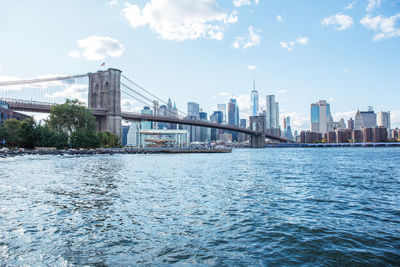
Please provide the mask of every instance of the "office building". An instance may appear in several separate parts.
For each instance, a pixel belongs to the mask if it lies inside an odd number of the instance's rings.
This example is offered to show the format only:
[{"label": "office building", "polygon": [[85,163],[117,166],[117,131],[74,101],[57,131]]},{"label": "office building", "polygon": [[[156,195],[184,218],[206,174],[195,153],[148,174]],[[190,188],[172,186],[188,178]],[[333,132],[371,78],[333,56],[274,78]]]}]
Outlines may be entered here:
[{"label": "office building", "polygon": [[266,109],[265,113],[266,121],[266,129],[280,129],[279,120],[279,105],[280,104],[275,101],[275,95],[267,95],[266,98]]},{"label": "office building", "polygon": [[[228,103],[228,107],[227,111],[228,115],[228,125],[237,126],[239,126],[239,107],[238,107],[236,99],[230,99],[230,100]],[[238,139],[238,133],[233,131],[229,133],[232,135],[232,139],[233,141],[237,141]]]},{"label": "office building", "polygon": [[188,107],[187,112],[188,116],[192,117],[196,117],[194,118],[198,119],[200,118],[199,114],[200,110],[199,104],[194,102],[188,102],[187,105],[187,109]]},{"label": "office building", "polygon": [[255,88],[255,81],[253,81],[253,90],[251,92],[251,103],[250,112],[251,116],[258,116],[259,112],[259,96],[258,92]]},{"label": "office building", "polygon": [[390,111],[386,112],[382,111],[377,113],[377,126],[381,127],[385,127],[387,128],[389,137],[391,137],[391,132],[390,127],[391,129],[390,118]]},{"label": "office building", "polygon": [[[152,129],[152,125],[153,125],[151,121],[142,121],[141,123],[140,121],[141,129]],[[149,106],[143,106],[145,107],[141,110],[141,114],[144,115],[153,115],[153,111],[151,110]]]},{"label": "office building", "polygon": [[[214,111],[213,114],[210,115],[210,121],[215,123],[222,124],[223,120],[223,115],[222,111]],[[211,128],[211,132],[210,135],[211,141],[216,141],[218,138],[220,134],[222,134],[223,131],[219,129]]]},{"label": "office building", "polygon": [[137,122],[132,122],[129,128],[127,135],[127,142],[125,146],[134,147],[139,147],[139,136],[140,124]]},{"label": "office building", "polygon": [[377,125],[376,120],[376,115],[373,110],[373,107],[369,106],[368,109],[368,111],[357,111],[356,115],[355,116],[354,129],[359,130],[360,130],[363,128],[373,128]]},{"label": "office building", "polygon": [[311,104],[310,112],[311,116],[311,132],[327,133],[329,130],[329,125],[333,120],[331,115],[330,106],[325,100],[321,100],[319,101]]},{"label": "office building", "polygon": [[130,126],[128,125],[123,125],[122,128],[122,146],[126,146],[127,142],[127,135],[129,131]]},{"label": "office building", "polygon": [[347,128],[351,130],[354,130],[354,120],[351,118],[350,118],[347,123]]},{"label": "office building", "polygon": [[283,120],[284,124],[284,137],[290,140],[294,140],[294,137],[292,133],[290,122],[290,116],[286,117],[285,116]]},{"label": "office building", "polygon": [[217,104],[217,111],[223,112],[222,113],[222,122],[226,122],[227,121],[226,114],[226,104]]},{"label": "office building", "polygon": [[[200,127],[200,142],[210,142],[211,140],[211,129],[206,127]],[[200,110],[199,115],[200,120],[208,121],[207,120],[207,113]]]}]

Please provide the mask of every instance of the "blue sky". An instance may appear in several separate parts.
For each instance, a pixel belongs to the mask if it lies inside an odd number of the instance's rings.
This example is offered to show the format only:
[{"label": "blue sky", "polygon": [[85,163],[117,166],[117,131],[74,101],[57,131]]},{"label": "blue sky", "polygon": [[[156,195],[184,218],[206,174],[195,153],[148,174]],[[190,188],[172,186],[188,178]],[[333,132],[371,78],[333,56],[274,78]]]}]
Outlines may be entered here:
[{"label": "blue sky", "polygon": [[[51,74],[77,74],[97,71],[102,62],[106,61],[106,67],[120,68],[123,73],[163,99],[171,98],[181,110],[186,111],[186,102],[197,101],[205,111],[212,112],[218,103],[226,103],[230,96],[237,97],[242,117],[248,116],[252,83],[254,77],[261,101],[260,108],[265,107],[265,94],[275,94],[281,109],[281,115],[291,115],[294,129],[309,129],[309,104],[325,98],[330,103],[335,119],[353,117],[357,109],[364,110],[369,105],[374,106],[375,111],[388,110],[392,111],[392,126],[400,126],[400,0],[325,0],[281,0],[277,1],[257,0],[134,0],[128,1],[64,0],[0,0],[0,79],[5,80],[15,77],[28,78]],[[142,107],[139,103],[135,103],[136,111]]]}]

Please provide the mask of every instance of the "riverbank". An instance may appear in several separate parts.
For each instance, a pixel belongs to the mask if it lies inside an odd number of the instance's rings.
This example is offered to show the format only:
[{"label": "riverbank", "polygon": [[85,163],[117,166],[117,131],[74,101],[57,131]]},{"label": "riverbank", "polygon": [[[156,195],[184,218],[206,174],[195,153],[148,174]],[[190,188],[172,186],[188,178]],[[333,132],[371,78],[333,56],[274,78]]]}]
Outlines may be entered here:
[{"label": "riverbank", "polygon": [[87,149],[73,149],[59,150],[37,149],[30,150],[24,149],[13,150],[5,149],[0,149],[0,157],[6,157],[22,155],[86,155],[107,154],[111,155],[116,154],[169,154],[192,153],[231,153],[232,149],[230,148],[153,148],[147,147],[149,148],[109,148]]}]

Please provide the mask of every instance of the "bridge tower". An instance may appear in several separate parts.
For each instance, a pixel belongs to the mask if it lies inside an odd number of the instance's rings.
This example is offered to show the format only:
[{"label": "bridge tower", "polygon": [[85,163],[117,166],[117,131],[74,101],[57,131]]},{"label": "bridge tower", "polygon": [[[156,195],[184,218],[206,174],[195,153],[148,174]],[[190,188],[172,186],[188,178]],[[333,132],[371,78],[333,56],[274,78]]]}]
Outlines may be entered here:
[{"label": "bridge tower", "polygon": [[250,144],[252,148],[263,148],[265,145],[265,117],[263,116],[250,116],[250,126],[251,130],[253,130],[261,132],[261,134],[253,134],[251,135]]},{"label": "bridge tower", "polygon": [[121,95],[120,84],[121,70],[110,68],[104,71],[99,71],[95,73],[88,73],[89,80],[88,101],[88,107],[92,109],[101,109],[106,110],[107,116],[97,116],[96,121],[98,125],[97,130],[102,132],[106,131],[114,133],[121,139],[122,120],[121,109]]}]

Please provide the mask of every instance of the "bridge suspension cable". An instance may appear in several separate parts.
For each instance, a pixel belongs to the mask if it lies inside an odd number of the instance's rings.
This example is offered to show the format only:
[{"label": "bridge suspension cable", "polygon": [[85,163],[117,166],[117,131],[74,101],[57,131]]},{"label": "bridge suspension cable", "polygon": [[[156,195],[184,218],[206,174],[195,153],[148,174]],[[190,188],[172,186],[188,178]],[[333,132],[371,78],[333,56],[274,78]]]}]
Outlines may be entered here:
[{"label": "bridge suspension cable", "polygon": [[[127,77],[121,74],[121,76],[134,85],[138,88],[145,92],[156,99],[162,103],[166,105],[168,105],[168,103],[160,98],[156,96],[147,90],[142,87],[143,86],[138,85],[138,84]],[[187,115],[186,113],[178,109],[177,110],[178,112],[185,116]],[[138,94],[152,102],[154,100],[151,100],[148,98],[140,94],[135,91]],[[121,84],[127,87],[126,85],[121,82]],[[131,87],[130,89],[134,91]]]},{"label": "bridge suspension cable", "polygon": [[87,74],[81,74],[79,75],[63,76],[47,78],[38,79],[20,80],[14,81],[10,81],[0,82],[0,86],[5,86],[20,85],[27,84],[40,83],[57,81],[64,80],[75,79],[85,77],[89,75]]}]

